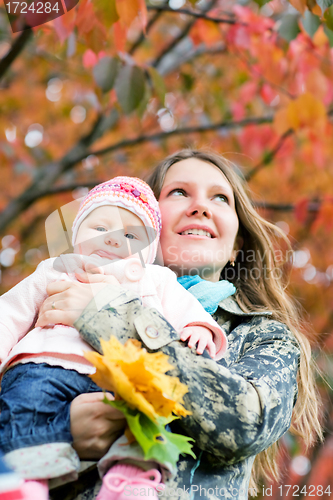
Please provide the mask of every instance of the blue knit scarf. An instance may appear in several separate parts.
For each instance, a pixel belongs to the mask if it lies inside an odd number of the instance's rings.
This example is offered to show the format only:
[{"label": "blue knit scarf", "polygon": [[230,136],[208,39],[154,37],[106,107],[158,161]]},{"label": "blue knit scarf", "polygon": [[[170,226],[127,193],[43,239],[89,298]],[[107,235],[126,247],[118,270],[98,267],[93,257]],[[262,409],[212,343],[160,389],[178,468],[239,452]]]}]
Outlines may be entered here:
[{"label": "blue knit scarf", "polygon": [[178,278],[177,279],[182,286],[196,297],[208,313],[212,314],[217,310],[219,302],[234,294],[236,289],[232,283],[226,280],[215,282],[206,281],[197,275],[193,276],[186,275]]}]

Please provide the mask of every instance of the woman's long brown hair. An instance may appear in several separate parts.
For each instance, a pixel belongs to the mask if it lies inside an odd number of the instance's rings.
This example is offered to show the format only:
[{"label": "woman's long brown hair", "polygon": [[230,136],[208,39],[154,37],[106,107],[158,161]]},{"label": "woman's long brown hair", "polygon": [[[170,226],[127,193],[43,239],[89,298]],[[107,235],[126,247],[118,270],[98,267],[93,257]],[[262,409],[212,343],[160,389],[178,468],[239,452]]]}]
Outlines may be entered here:
[{"label": "woman's long brown hair", "polygon": [[[322,439],[322,431],[319,419],[319,398],[315,383],[314,375],[315,371],[311,356],[311,349],[307,331],[301,320],[300,308],[288,295],[285,290],[287,282],[286,268],[277,257],[276,251],[277,235],[284,241],[287,250],[282,251],[284,255],[292,255],[290,243],[284,232],[260,216],[255,209],[233,164],[218,154],[209,151],[185,149],[169,156],[157,166],[147,181],[153,190],[157,199],[159,198],[166,174],[171,165],[183,160],[194,158],[214,165],[220,169],[230,183],[234,193],[236,210],[239,220],[239,235],[244,242],[237,256],[234,269],[227,265],[221,273],[221,279],[228,279],[234,283],[237,289],[236,300],[243,311],[273,311],[272,318],[286,324],[299,342],[301,354],[298,375],[298,398],[292,414],[291,431],[302,438],[306,446],[310,446],[318,437]],[[254,491],[260,479],[265,478],[279,480],[279,472],[277,458],[278,444],[274,444],[257,455],[252,471],[250,486]],[[286,257],[283,263],[288,263]]]}]

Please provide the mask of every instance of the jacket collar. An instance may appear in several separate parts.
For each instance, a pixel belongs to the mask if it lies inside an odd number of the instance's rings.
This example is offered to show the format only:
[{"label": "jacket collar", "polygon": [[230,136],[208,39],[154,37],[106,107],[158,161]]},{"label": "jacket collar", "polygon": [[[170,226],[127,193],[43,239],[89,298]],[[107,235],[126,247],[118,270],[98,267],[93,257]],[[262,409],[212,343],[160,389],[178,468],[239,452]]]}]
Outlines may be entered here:
[{"label": "jacket collar", "polygon": [[273,315],[271,311],[257,312],[244,312],[237,303],[235,299],[231,296],[219,302],[219,307],[224,310],[232,314],[240,316],[249,316],[247,317],[256,316],[269,316]]}]

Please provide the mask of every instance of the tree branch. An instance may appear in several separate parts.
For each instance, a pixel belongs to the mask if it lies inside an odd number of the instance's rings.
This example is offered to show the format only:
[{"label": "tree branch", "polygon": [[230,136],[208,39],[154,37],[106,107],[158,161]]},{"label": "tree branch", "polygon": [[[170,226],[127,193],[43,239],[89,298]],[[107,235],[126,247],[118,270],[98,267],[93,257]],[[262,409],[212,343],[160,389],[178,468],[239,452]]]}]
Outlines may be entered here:
[{"label": "tree branch", "polygon": [[[22,212],[31,206],[42,194],[50,188],[63,173],[69,170],[93,152],[89,150],[91,145],[109,129],[114,125],[119,116],[108,116],[99,116],[88,134],[80,139],[77,143],[64,157],[57,161],[52,162],[41,169],[36,177],[28,188],[17,198],[13,200],[9,204],[1,214],[0,233]],[[191,133],[197,133],[216,130],[223,128],[228,128],[241,127],[251,123],[261,124],[270,122],[272,117],[263,117],[234,122],[224,122],[208,126],[188,127],[168,132],[163,132],[145,136],[140,136],[134,139],[121,141],[108,147],[93,153],[97,155],[102,155],[109,152],[126,147],[133,146],[149,141],[167,138],[173,135],[177,135]],[[31,29],[23,32],[15,41],[11,50],[2,62],[6,61],[13,60],[22,48],[31,35]],[[174,39],[155,61],[156,66],[159,60],[177,45],[181,39],[185,37],[196,20],[196,18],[189,22],[176,39]],[[217,0],[211,0],[203,12],[210,10]]]},{"label": "tree branch", "polygon": [[[190,20],[184,27],[177,37],[174,38],[160,53],[154,60],[151,65],[156,68],[164,57],[174,49],[180,42],[182,40],[187,36],[192,27],[195,23],[197,19],[195,16],[194,19]],[[211,9],[215,4],[218,0],[211,0],[207,6],[203,10],[203,14]],[[174,12],[179,12],[179,8],[178,10]],[[173,12],[172,10],[171,8],[171,12]],[[163,8],[163,6],[160,7]]]},{"label": "tree branch", "polygon": [[280,137],[278,142],[276,146],[271,150],[265,154],[263,158],[252,170],[248,172],[245,176],[246,181],[248,181],[252,179],[258,172],[272,161],[278,152],[282,147],[288,137],[289,137],[294,133],[294,129],[289,129]]},{"label": "tree branch", "polygon": [[[39,199],[45,197],[59,194],[75,190],[81,188],[91,188],[105,181],[96,179],[93,181],[88,181],[84,183],[71,183],[50,188],[44,191],[39,193]],[[257,209],[262,209],[274,211],[279,212],[293,212],[295,209],[295,204],[288,203],[282,204],[263,201],[254,201],[253,204]],[[310,213],[317,213],[320,208],[321,204],[320,200],[315,202],[309,202],[306,210]]]},{"label": "tree branch", "polygon": [[57,162],[52,162],[41,169],[32,183],[19,197],[11,201],[5,209],[0,214],[0,233],[22,212],[28,208],[37,200],[50,188],[61,175],[72,168],[78,163],[91,154],[98,156],[120,149],[127,147],[131,147],[150,141],[166,139],[172,136],[184,134],[208,132],[223,129],[231,129],[254,124],[259,125],[272,122],[273,116],[247,118],[238,122],[226,121],[205,126],[200,126],[186,127],[167,132],[139,136],[132,139],[120,141],[105,148],[96,151],[92,151],[88,148],[102,134],[104,129],[103,124],[104,119],[110,126],[111,119],[108,123],[108,117],[98,117],[91,132],[79,140],[77,144],[62,158]]},{"label": "tree branch", "polygon": [[250,74],[251,74],[255,77],[259,77],[261,81],[268,83],[271,87],[284,94],[291,99],[295,99],[295,95],[289,92],[283,87],[269,80],[258,70],[256,66],[250,64],[246,58],[245,58],[240,50],[234,48],[234,53],[239,59],[247,68]]},{"label": "tree branch", "polygon": [[[293,129],[289,129],[280,137],[276,146],[270,151],[266,153],[261,161],[249,172],[245,176],[246,182],[252,179],[254,175],[256,175],[261,169],[269,164],[274,158],[278,152],[282,147],[287,138],[294,134],[295,130]],[[333,117],[333,109],[328,109],[327,114],[328,118]]]},{"label": "tree branch", "polygon": [[[234,19],[226,18],[215,17],[207,15],[203,13],[181,8],[176,10],[166,5],[164,6],[148,6],[148,10],[160,12],[170,12],[176,14],[184,14],[193,17],[197,19],[201,19],[209,21],[220,24],[224,23],[233,25],[236,24],[247,25],[246,23],[240,22]],[[206,10],[210,10],[211,6],[210,8]]]},{"label": "tree branch", "polygon": [[[254,202],[254,205],[256,208],[283,212],[293,212],[295,209],[295,204],[279,204],[267,202],[263,201],[265,202]],[[321,202],[309,202],[308,206],[307,207],[307,211],[310,213],[316,213],[320,210]]]},{"label": "tree branch", "polygon": [[225,53],[227,48],[223,42],[218,42],[216,45],[208,47],[203,43],[198,46],[194,47],[190,50],[183,50],[182,54],[178,54],[178,58],[173,61],[173,63],[168,66],[167,70],[161,71],[160,69],[160,75],[164,76],[169,73],[173,72],[179,68],[184,64],[194,60],[195,59],[204,55],[213,55]]},{"label": "tree branch", "polygon": [[10,202],[0,215],[0,233],[22,212],[31,206],[39,198],[39,194],[50,188],[62,174],[74,167],[76,164],[86,158],[90,153],[89,148],[97,139],[103,135],[106,130],[111,128],[118,118],[118,113],[114,110],[108,115],[98,116],[93,125],[89,133],[82,137],[73,148],[58,161],[51,162],[40,169],[30,186],[19,196]]},{"label": "tree branch", "polygon": [[0,79],[2,78],[11,65],[18,55],[19,55],[33,35],[33,29],[27,29],[22,31],[20,35],[16,37],[11,47],[8,52],[0,61]]},{"label": "tree branch", "polygon": [[143,42],[145,39],[147,35],[153,26],[161,16],[162,14],[162,10],[158,10],[154,15],[149,21],[147,25],[146,32],[146,36],[142,31],[138,38],[133,44],[129,50],[128,49],[128,54],[133,55],[134,53]]},{"label": "tree branch", "polygon": [[88,181],[85,183],[71,183],[64,185],[56,186],[39,193],[39,199],[46,196],[55,195],[71,191],[82,188],[92,188],[97,185],[103,183],[101,182],[105,182],[105,180],[99,180],[97,179],[93,181]]},{"label": "tree branch", "polygon": [[213,124],[180,128],[166,132],[159,132],[154,134],[138,136],[132,139],[127,139],[93,152],[91,154],[98,156],[100,156],[118,149],[130,146],[134,146],[145,142],[149,142],[159,140],[166,139],[172,136],[196,133],[201,133],[224,129],[228,129],[228,130],[240,127],[245,127],[252,124],[259,125],[273,122],[273,116],[264,116],[262,117],[256,117],[248,118],[238,121],[224,121]]}]

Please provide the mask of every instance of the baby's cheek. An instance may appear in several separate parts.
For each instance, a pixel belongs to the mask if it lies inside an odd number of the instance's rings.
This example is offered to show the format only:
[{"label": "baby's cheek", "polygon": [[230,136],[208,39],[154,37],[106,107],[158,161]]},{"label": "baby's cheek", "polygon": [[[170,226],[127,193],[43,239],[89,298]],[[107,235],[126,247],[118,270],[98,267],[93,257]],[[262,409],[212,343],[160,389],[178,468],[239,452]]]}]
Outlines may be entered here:
[{"label": "baby's cheek", "polygon": [[74,244],[73,252],[77,254],[85,255],[86,254],[85,249],[86,251],[86,246],[84,242],[76,241],[75,246]]}]

